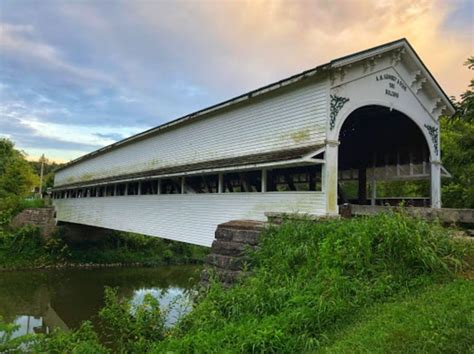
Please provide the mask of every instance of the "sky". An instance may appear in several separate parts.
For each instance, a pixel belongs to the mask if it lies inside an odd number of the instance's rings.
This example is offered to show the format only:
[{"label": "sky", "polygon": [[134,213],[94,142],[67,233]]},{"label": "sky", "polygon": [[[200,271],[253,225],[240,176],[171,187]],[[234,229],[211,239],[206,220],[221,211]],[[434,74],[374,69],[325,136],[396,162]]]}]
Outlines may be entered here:
[{"label": "sky", "polygon": [[457,96],[465,90],[472,75],[463,64],[468,57],[474,54],[474,0],[299,0],[141,1],[52,1],[0,0],[0,137],[8,137],[33,160],[44,154],[50,160],[64,162],[147,129],[342,56],[403,37],[407,38],[449,96]]}]

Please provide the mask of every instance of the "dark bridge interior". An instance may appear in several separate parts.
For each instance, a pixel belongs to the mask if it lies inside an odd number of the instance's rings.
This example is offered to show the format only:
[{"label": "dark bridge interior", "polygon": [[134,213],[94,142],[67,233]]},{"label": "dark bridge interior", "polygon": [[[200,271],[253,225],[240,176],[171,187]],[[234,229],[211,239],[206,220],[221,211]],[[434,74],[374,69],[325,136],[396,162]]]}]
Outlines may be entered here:
[{"label": "dark bridge interior", "polygon": [[[429,152],[426,140],[419,128],[413,121],[401,112],[380,106],[367,106],[356,110],[349,116],[342,126],[339,138],[340,142],[338,167],[339,171],[358,170],[357,180],[359,181],[357,204],[367,204],[367,168],[386,166],[417,164],[429,161]],[[339,203],[346,202],[343,189],[339,187]]]}]

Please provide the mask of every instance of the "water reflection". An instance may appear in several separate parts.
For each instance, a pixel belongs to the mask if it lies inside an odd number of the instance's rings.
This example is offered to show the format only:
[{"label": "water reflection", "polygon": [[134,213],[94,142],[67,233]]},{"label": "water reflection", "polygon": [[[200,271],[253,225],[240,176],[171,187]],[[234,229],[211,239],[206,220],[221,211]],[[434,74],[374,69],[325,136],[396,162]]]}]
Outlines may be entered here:
[{"label": "water reflection", "polygon": [[83,270],[60,270],[0,272],[0,314],[6,322],[14,322],[20,325],[19,330],[15,332],[15,336],[30,333],[47,333],[54,328],[60,328],[66,331],[78,327],[83,320],[91,320],[94,324],[98,324],[98,313],[104,304],[104,286],[117,287],[119,295],[131,298],[134,304],[140,303],[147,292],[159,298],[161,306],[169,309],[167,316],[167,326],[175,323],[179,317],[190,309],[190,290],[198,280],[200,268],[195,266],[172,266],[156,268],[118,268]]}]

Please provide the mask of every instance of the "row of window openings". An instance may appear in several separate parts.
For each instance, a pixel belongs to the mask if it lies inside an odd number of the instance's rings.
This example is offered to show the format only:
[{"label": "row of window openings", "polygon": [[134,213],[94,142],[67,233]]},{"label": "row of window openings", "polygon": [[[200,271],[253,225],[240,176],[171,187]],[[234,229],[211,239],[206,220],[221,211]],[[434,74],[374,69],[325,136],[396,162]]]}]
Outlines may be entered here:
[{"label": "row of window openings", "polygon": [[[73,198],[121,196],[164,194],[172,194],[219,193],[219,175],[213,175],[205,175],[148,180],[137,182],[132,182],[80,188],[53,192],[53,199]],[[243,192],[262,192],[262,178],[266,172],[266,192],[302,191],[321,191],[321,164],[301,167],[243,172],[227,173],[222,175],[222,192],[226,193]]]}]

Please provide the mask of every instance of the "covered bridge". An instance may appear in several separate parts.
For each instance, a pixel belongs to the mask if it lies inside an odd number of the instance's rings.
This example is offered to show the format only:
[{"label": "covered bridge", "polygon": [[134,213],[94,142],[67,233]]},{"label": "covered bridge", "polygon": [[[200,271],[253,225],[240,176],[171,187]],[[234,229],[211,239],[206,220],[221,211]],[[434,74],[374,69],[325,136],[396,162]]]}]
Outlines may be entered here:
[{"label": "covered bridge", "polygon": [[[357,204],[377,203],[375,183],[379,180],[429,179],[431,183],[429,201],[434,208],[440,208],[440,178],[446,171],[441,166],[439,116],[454,114],[453,105],[408,42],[402,39],[344,57],[175,120],[105,147],[72,161],[57,171],[53,196],[58,221],[140,233],[207,246],[211,246],[216,225],[234,219],[265,219],[264,212],[284,212],[329,215],[338,214],[338,205],[347,201],[339,182],[346,180],[359,181]],[[372,184],[371,195],[367,193],[367,184]]]}]

